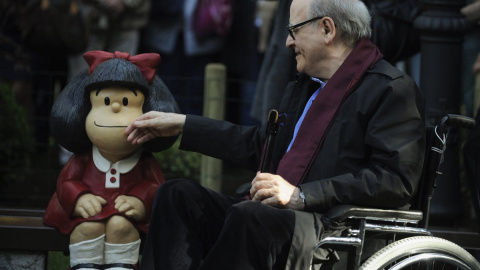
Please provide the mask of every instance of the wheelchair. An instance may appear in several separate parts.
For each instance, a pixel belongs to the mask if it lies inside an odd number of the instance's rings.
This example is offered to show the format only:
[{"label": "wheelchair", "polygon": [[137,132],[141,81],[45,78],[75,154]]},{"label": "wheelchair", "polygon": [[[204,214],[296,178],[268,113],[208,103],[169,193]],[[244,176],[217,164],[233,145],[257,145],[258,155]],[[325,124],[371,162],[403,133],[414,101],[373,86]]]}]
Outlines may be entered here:
[{"label": "wheelchair", "polygon": [[[365,270],[388,269],[392,270],[403,269],[465,269],[480,270],[480,263],[466,250],[454,243],[444,239],[432,236],[432,233],[428,230],[430,203],[435,187],[435,178],[440,174],[439,169],[446,146],[446,140],[451,127],[472,129],[475,125],[475,121],[471,118],[452,114],[447,114],[435,127],[427,127],[427,145],[423,171],[418,192],[409,210],[365,208],[353,205],[342,205],[332,208],[325,216],[331,220],[347,225],[348,229],[343,232],[341,236],[333,236],[324,238],[316,245],[315,249],[321,248],[339,251],[345,251],[347,255],[347,268],[351,270],[356,269]],[[364,247],[366,240],[373,238],[382,241],[384,247],[375,252],[370,256],[366,256]]]}]

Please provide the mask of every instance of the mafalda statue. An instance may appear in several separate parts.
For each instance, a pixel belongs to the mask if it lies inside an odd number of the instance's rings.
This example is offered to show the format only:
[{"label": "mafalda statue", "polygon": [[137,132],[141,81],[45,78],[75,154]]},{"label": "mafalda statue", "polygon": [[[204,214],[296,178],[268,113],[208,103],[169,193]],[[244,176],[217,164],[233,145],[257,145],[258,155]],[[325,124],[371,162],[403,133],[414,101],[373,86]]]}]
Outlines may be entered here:
[{"label": "mafalda statue", "polygon": [[49,203],[44,218],[44,223],[70,235],[70,269],[135,269],[138,262],[140,243],[140,232],[146,232],[149,224],[151,209],[157,188],[165,181],[158,163],[151,153],[167,149],[176,141],[176,137],[155,139],[140,147],[128,143],[125,128],[139,116],[148,111],[178,112],[178,107],[172,95],[159,77],[155,73],[160,60],[160,55],[152,53],[131,56],[127,53],[117,52],[90,51],[83,55],[90,67],[72,80],[61,93],[56,100],[51,113],[52,134],[60,145],[74,153],[62,170],[58,178],[56,191]]}]

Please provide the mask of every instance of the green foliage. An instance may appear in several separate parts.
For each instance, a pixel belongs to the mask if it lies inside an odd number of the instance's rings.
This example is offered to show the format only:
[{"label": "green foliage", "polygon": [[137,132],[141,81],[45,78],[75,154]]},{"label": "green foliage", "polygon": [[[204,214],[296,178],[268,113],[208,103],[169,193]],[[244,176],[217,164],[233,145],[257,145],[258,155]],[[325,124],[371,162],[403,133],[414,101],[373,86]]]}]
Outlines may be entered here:
[{"label": "green foliage", "polygon": [[2,184],[8,183],[22,179],[25,177],[26,172],[25,168],[30,168],[31,156],[34,151],[34,141],[32,129],[27,123],[24,110],[15,102],[13,93],[9,85],[4,83],[0,83],[0,122],[2,123],[0,126],[0,163],[0,179],[3,179]]},{"label": "green foliage", "polygon": [[68,269],[69,265],[70,265],[69,256],[66,255],[62,252],[56,252],[50,251],[52,252],[48,252],[47,267],[48,270],[63,270]]},{"label": "green foliage", "polygon": [[199,180],[200,173],[201,157],[202,155],[198,153],[183,151],[178,148],[180,141],[180,137],[172,147],[167,150],[158,153],[154,153],[155,158],[157,159],[167,180],[177,178],[184,178],[196,180]]}]

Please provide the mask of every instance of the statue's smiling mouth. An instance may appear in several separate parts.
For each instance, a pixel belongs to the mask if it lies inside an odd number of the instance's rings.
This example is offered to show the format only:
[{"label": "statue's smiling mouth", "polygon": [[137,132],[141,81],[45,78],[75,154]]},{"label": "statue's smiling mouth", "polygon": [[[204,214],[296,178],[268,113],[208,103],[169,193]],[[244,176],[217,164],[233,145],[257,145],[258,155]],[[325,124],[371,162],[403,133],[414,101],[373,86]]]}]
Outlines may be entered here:
[{"label": "statue's smiling mouth", "polygon": [[94,125],[98,127],[111,128],[125,128],[128,126],[113,126],[99,125],[95,122],[97,121],[94,121]]}]

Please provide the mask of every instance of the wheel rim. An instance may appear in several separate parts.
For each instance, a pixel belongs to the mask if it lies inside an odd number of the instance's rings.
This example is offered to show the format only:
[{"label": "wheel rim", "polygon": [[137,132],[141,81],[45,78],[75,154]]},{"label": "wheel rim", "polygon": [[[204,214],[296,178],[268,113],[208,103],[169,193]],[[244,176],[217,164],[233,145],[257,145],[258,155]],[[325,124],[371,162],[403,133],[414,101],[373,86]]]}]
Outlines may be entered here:
[{"label": "wheel rim", "polygon": [[457,259],[443,254],[435,253],[424,253],[422,254],[418,254],[404,259],[395,263],[395,265],[391,268],[387,268],[390,270],[397,270],[404,269],[404,267],[417,263],[432,261],[438,261],[451,264],[453,266],[457,267],[457,269],[470,270],[472,269],[461,261]]}]

